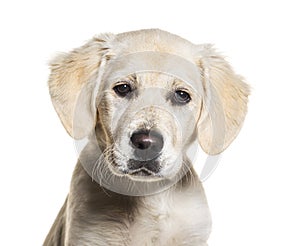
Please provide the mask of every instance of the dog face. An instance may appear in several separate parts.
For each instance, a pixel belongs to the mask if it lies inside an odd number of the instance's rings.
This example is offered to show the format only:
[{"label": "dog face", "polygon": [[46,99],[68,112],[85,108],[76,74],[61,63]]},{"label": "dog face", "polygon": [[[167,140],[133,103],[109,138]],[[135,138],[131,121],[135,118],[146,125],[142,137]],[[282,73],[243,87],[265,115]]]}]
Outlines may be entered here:
[{"label": "dog face", "polygon": [[54,106],[61,120],[69,134],[74,138],[79,139],[94,134],[105,159],[105,169],[109,169],[114,176],[128,176],[134,179],[172,178],[181,170],[185,163],[185,152],[191,142],[197,139],[205,152],[212,155],[222,152],[236,136],[240,129],[246,113],[247,97],[249,93],[248,87],[239,76],[235,74],[227,62],[208,45],[195,45],[175,35],[159,30],[143,30],[115,35],[100,35],[81,47],[68,54],[61,55],[52,62],[52,70],[49,81],[50,92]]},{"label": "dog face", "polygon": [[126,174],[134,176],[163,177],[170,178],[176,174],[180,169],[183,162],[182,155],[182,151],[195,137],[196,123],[200,113],[201,98],[195,89],[191,85],[172,76],[158,72],[141,72],[124,77],[106,85],[100,98],[98,109],[99,114],[98,125],[99,129],[98,139],[106,145],[110,165],[113,172],[119,175]]}]

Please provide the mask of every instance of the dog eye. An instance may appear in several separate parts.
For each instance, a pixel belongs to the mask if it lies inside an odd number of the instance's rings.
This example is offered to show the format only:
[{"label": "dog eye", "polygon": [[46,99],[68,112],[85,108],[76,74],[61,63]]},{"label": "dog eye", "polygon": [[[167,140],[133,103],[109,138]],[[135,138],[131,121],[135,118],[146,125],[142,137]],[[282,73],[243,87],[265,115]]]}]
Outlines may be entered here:
[{"label": "dog eye", "polygon": [[186,92],[182,90],[176,90],[175,92],[174,99],[177,104],[185,104],[189,102],[190,102],[191,98],[189,94]]},{"label": "dog eye", "polygon": [[118,84],[120,85],[116,85],[113,89],[117,95],[121,97],[125,97],[127,95],[131,92],[132,92],[132,89],[130,85],[128,84]]}]

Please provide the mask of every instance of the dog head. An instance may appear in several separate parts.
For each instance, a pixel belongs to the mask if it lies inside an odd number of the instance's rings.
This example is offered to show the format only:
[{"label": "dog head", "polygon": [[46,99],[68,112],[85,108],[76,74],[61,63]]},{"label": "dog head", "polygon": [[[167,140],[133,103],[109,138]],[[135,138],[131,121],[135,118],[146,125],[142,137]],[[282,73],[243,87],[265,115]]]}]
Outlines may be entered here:
[{"label": "dog head", "polygon": [[247,97],[249,93],[249,89],[240,76],[236,75],[224,58],[215,52],[211,45],[195,45],[175,35],[159,30],[150,29],[114,35],[110,34],[100,35],[94,38],[85,45],[69,53],[58,56],[51,64],[51,73],[49,81],[50,94],[55,108],[64,126],[69,134],[77,140],[95,135],[107,167],[114,176],[127,176],[134,179],[172,178],[181,171],[185,161],[185,151],[196,138],[205,152],[211,155],[221,153],[231,143],[238,133],[242,125],[247,109]]}]

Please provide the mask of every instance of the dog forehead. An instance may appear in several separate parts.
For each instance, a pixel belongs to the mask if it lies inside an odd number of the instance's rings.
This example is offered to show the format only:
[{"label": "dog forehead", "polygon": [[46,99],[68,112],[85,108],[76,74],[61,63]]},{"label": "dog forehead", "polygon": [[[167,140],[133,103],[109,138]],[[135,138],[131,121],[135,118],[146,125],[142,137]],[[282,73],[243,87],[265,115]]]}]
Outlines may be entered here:
[{"label": "dog forehead", "polygon": [[151,51],[167,53],[173,54],[184,57],[187,59],[193,60],[195,49],[195,45],[187,40],[177,35],[158,29],[145,29],[141,30],[128,32],[117,34],[114,40],[112,45],[115,49],[115,53],[116,55],[133,53],[147,51]]},{"label": "dog forehead", "polygon": [[155,87],[168,89],[171,88],[172,84],[174,84],[175,79],[174,77],[169,75],[170,74],[166,74],[155,72],[141,72],[135,74],[137,85],[139,87],[146,88],[150,88]]},{"label": "dog forehead", "polygon": [[[117,57],[115,57],[109,61],[103,75],[103,80],[108,86],[131,75],[136,74],[151,74],[151,83],[157,83],[161,83],[161,80],[168,78],[168,81],[176,79],[182,81],[192,87],[195,91],[200,92],[202,87],[201,82],[202,79],[200,70],[197,65],[184,58],[180,56],[168,53],[153,51],[144,51],[140,52],[132,53]],[[158,80],[155,82],[155,77]]]}]

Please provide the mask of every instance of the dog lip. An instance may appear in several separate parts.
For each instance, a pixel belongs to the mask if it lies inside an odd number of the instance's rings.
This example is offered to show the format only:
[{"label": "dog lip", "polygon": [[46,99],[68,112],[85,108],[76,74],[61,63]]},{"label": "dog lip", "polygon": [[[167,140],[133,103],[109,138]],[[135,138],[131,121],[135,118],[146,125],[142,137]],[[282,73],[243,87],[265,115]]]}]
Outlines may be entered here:
[{"label": "dog lip", "polygon": [[136,176],[152,176],[156,174],[152,172],[148,169],[144,168],[140,168],[140,169],[135,170],[128,173],[128,174]]},{"label": "dog lip", "polygon": [[129,172],[133,173],[134,172],[142,170],[146,170],[148,172],[152,174],[157,174],[160,170],[161,169],[160,162],[159,162],[156,157],[155,159],[146,161],[143,161],[132,159],[129,160],[127,166],[129,170]]}]

